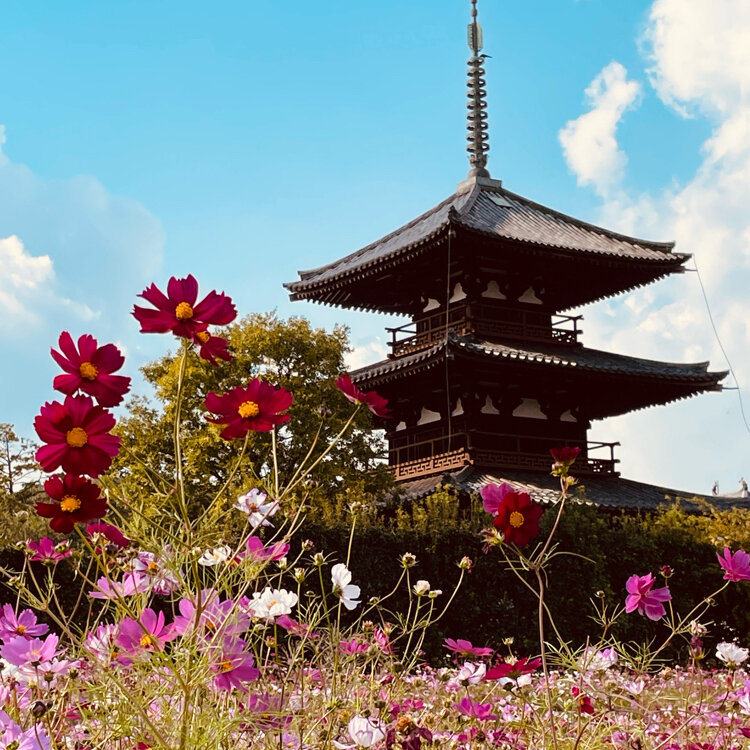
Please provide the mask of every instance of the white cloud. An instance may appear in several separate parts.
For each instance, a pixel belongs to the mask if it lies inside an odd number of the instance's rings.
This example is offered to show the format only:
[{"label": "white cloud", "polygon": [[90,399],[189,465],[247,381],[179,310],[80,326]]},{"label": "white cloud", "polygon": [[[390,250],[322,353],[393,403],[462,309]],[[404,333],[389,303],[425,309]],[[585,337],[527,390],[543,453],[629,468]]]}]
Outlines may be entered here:
[{"label": "white cloud", "polygon": [[[581,183],[590,184],[603,196],[600,223],[627,233],[677,241],[677,251],[694,253],[720,336],[749,402],[750,382],[750,210],[750,4],[743,0],[655,0],[651,8],[642,46],[650,61],[649,77],[662,102],[684,115],[709,117],[713,131],[702,147],[702,163],[685,185],[671,184],[651,194],[627,193],[618,182],[621,174],[603,186],[589,173],[566,155]],[[722,490],[734,490],[735,476],[748,472],[747,458],[750,439],[742,423],[735,393],[725,392],[614,419],[596,426],[596,438],[619,440],[626,475],[706,492],[714,478],[720,478]],[[695,273],[663,281],[586,312],[586,344],[642,356],[675,361],[711,360],[712,370],[726,369],[726,362],[713,334]],[[585,129],[574,132],[578,153],[587,153]],[[594,132],[591,150],[596,153],[600,139]]]},{"label": "white cloud", "polygon": [[136,338],[137,325],[128,317],[135,297],[152,279],[161,266],[164,237],[160,222],[137,201],[111,194],[99,181],[89,175],[57,180],[43,178],[7,154],[5,129],[0,124],[0,312],[5,320],[0,329],[4,360],[13,362],[13,366],[0,369],[0,390],[17,395],[4,401],[0,421],[15,422],[22,433],[27,433],[38,403],[49,397],[54,367],[46,354],[64,329],[76,336],[87,331],[103,341]]},{"label": "white cloud", "polygon": [[379,337],[374,338],[376,339],[367,342],[355,345],[350,352],[345,355],[345,365],[348,370],[355,370],[387,357],[388,349]]},{"label": "white cloud", "polygon": [[640,83],[627,79],[627,71],[620,62],[613,61],[602,70],[585,91],[586,101],[591,106],[590,110],[574,120],[568,122],[560,132],[559,137],[568,166],[576,174],[579,185],[590,185],[601,195],[606,196],[614,185],[620,183],[628,158],[619,147],[616,137],[617,127],[625,112],[636,104],[641,91]]}]

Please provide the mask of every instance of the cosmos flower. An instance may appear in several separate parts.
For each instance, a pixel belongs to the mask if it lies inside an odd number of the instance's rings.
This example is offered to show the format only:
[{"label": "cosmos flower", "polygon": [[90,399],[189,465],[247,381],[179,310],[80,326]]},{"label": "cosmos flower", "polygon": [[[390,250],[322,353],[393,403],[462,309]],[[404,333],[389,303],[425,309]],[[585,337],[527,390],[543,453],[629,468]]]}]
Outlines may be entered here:
[{"label": "cosmos flower", "polygon": [[115,417],[102,407],[94,404],[90,396],[66,396],[64,403],[48,402],[42,408],[34,423],[35,429],[41,440],[46,444],[37,450],[36,459],[47,473],[61,467],[66,473],[96,477],[107,471],[120,446],[120,438],[109,433],[115,425]]},{"label": "cosmos flower", "polygon": [[334,594],[340,598],[345,607],[349,610],[354,610],[359,603],[360,589],[358,586],[351,584],[352,575],[344,563],[337,563],[331,570],[331,575]]},{"label": "cosmos flower", "polygon": [[494,652],[492,648],[484,647],[474,647],[470,641],[463,639],[456,639],[446,638],[444,642],[444,647],[460,656],[475,656],[482,657],[491,656]]},{"label": "cosmos flower", "polygon": [[129,546],[130,542],[116,526],[101,521],[88,524],[85,531],[87,535],[91,538],[93,543],[97,545],[104,540],[121,548],[125,548]]},{"label": "cosmos flower", "polygon": [[268,587],[262,592],[254,592],[252,598],[247,605],[247,610],[249,614],[260,619],[273,620],[277,617],[283,615],[289,615],[293,607],[297,604],[298,598],[297,594],[283,589],[273,589]]},{"label": "cosmos flower", "polygon": [[274,561],[279,560],[285,557],[289,551],[290,545],[286,543],[276,543],[272,544],[268,547],[264,546],[262,541],[259,537],[253,536],[249,536],[246,543],[248,557],[257,561]]},{"label": "cosmos flower", "polygon": [[105,576],[100,577],[96,582],[96,590],[89,591],[89,596],[94,599],[106,600],[124,598],[141,592],[138,582],[132,573],[127,573],[121,582],[110,580]]},{"label": "cosmos flower", "polygon": [[555,475],[563,475],[567,473],[571,465],[576,461],[581,449],[578,447],[565,446],[561,448],[550,449],[550,453],[554,461],[551,472]]},{"label": "cosmos flower", "polygon": [[723,555],[716,553],[719,563],[725,572],[723,578],[730,581],[737,582],[745,580],[750,580],[750,555],[742,549],[732,553],[729,548],[725,547]]},{"label": "cosmos flower", "polygon": [[85,523],[105,515],[108,507],[106,500],[101,497],[100,488],[87,478],[70,474],[50,476],[45,482],[44,487],[46,493],[51,499],[57,501],[52,503],[40,502],[35,505],[37,514],[50,520],[50,528],[59,533],[69,533],[77,523]]},{"label": "cosmos flower", "polygon": [[240,510],[248,516],[248,520],[253,530],[260,526],[273,526],[268,518],[274,515],[279,510],[280,506],[278,502],[274,500],[266,502],[268,495],[257,488],[254,488],[247,493],[239,497],[235,502],[233,507]]},{"label": "cosmos flower", "polygon": [[193,342],[198,346],[199,356],[203,359],[209,361],[213,366],[218,366],[217,358],[230,362],[233,358],[228,348],[228,343],[226,339],[212,334],[204,329],[195,332],[192,337]]},{"label": "cosmos flower", "polygon": [[29,559],[33,562],[42,562],[54,564],[70,556],[72,551],[68,542],[55,543],[50,537],[45,537],[37,541],[29,541],[27,545],[27,551],[32,554]]},{"label": "cosmos flower", "polygon": [[481,493],[485,510],[495,515],[493,526],[504,534],[504,542],[523,546],[539,533],[539,520],[543,511],[541,506],[533,502],[528,493],[515,491],[509,484],[501,485],[487,485],[481,489]]},{"label": "cosmos flower", "polygon": [[387,400],[374,391],[364,392],[358,389],[354,384],[348,374],[342,374],[335,382],[336,387],[340,390],[349,401],[353,403],[364,403],[375,416],[387,419],[391,417]]},{"label": "cosmos flower", "polygon": [[129,390],[131,378],[112,374],[123,366],[124,358],[118,348],[112,343],[99,347],[97,340],[87,333],[78,338],[77,348],[69,332],[62,332],[59,338],[60,353],[52,348],[51,355],[65,373],[54,377],[53,388],[67,395],[72,395],[79,390],[93,397],[102,407],[113,407],[121,403],[124,395]]},{"label": "cosmos flower", "polygon": [[491,720],[495,720],[499,717],[492,713],[492,704],[475,702],[467,697],[463,697],[458,703],[454,703],[453,707],[460,713],[471,718],[481,721]]},{"label": "cosmos flower", "polygon": [[221,545],[215,548],[207,550],[202,554],[198,561],[199,564],[205,567],[212,567],[218,565],[227,561],[231,555],[232,551],[230,547],[226,545]]},{"label": "cosmos flower", "polygon": [[260,672],[256,667],[253,655],[250,651],[247,643],[239,638],[225,638],[220,648],[212,648],[210,652],[211,669],[215,674],[214,685],[217,689],[229,691],[235,688],[243,692],[247,690],[243,683],[250,682],[258,679]]},{"label": "cosmos flower", "polygon": [[749,654],[748,649],[740,647],[733,643],[723,642],[717,645],[716,650],[716,654],[719,659],[731,667],[737,667],[747,659]]},{"label": "cosmos flower", "polygon": [[660,619],[666,612],[663,602],[671,600],[671,595],[668,587],[661,588],[652,590],[655,581],[654,576],[650,573],[644,576],[632,575],[626,582],[627,597],[625,611],[630,613],[636,610],[642,615],[646,615],[650,619],[655,621]]},{"label": "cosmos flower", "polygon": [[20,667],[25,666],[37,666],[42,663],[52,660],[59,653],[57,649],[59,641],[57,634],[50,634],[43,640],[36,638],[27,639],[22,635],[12,638],[0,648],[0,656],[10,663]]},{"label": "cosmos flower", "polygon": [[139,590],[150,590],[157,595],[168,595],[178,590],[181,584],[179,578],[164,565],[163,561],[154,553],[141,550],[130,563],[129,569],[134,577]]},{"label": "cosmos flower", "polygon": [[20,636],[28,640],[35,637],[44,635],[48,632],[49,628],[47,624],[37,622],[36,614],[30,609],[23,610],[20,614],[16,615],[14,608],[11,604],[4,604],[0,616],[0,640],[7,642],[12,639]]},{"label": "cosmos flower", "polygon": [[205,401],[206,408],[220,417],[206,417],[210,422],[226,425],[221,433],[221,437],[227,440],[244,437],[249,431],[270,431],[275,426],[289,422],[290,416],[282,413],[292,405],[293,397],[287,390],[275,387],[255,377],[246,387],[238,386],[222,396],[209,391]]},{"label": "cosmos flower", "polygon": [[115,643],[128,653],[140,651],[149,651],[162,650],[167,642],[177,637],[169,626],[165,624],[165,617],[163,612],[156,613],[152,608],[144,608],[138,620],[128,617],[121,620]]},{"label": "cosmos flower", "polygon": [[521,678],[529,676],[541,666],[541,659],[536,659],[530,660],[526,657],[512,662],[504,662],[496,665],[487,670],[485,677],[486,680],[498,680],[503,684],[514,683],[521,684]]},{"label": "cosmos flower", "polygon": [[591,697],[583,694],[578,686],[573,686],[571,689],[572,695],[576,698],[579,712],[591,715],[595,713],[595,710],[593,706]]},{"label": "cosmos flower", "polygon": [[385,738],[386,734],[386,727],[381,721],[371,716],[366,717],[361,715],[356,715],[350,719],[347,726],[347,730],[351,739],[355,744],[356,747],[363,747],[368,748],[373,746]]},{"label": "cosmos flower", "polygon": [[176,336],[192,339],[197,332],[205,330],[207,325],[225,325],[236,319],[237,311],[230,298],[224,294],[212,291],[197,305],[198,284],[192,274],[183,279],[169,278],[166,295],[153,284],[138,295],[154,306],[156,310],[135,306],[132,314],[140,324],[142,333],[160,333],[171,332]]}]

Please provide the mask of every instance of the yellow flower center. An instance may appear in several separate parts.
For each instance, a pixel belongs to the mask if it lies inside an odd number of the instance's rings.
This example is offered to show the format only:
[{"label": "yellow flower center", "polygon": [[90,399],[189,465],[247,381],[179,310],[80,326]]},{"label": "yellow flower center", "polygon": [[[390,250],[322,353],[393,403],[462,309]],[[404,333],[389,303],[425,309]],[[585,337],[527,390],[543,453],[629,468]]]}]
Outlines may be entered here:
[{"label": "yellow flower center", "polygon": [[154,573],[158,572],[159,568],[158,563],[151,561],[150,563],[149,561],[147,568],[150,573]]},{"label": "yellow flower center", "polygon": [[72,495],[65,495],[60,502],[60,506],[63,511],[68,512],[73,512],[77,510],[81,507],[81,503],[80,499],[76,496]]},{"label": "yellow flower center", "polygon": [[203,344],[207,343],[212,336],[206,331],[198,331],[195,335],[198,340]]},{"label": "yellow flower center", "polygon": [[140,645],[145,648],[150,646],[154,644],[154,640],[150,634],[144,634],[140,639]]},{"label": "yellow flower center", "polygon": [[75,427],[67,432],[66,437],[67,445],[72,448],[80,448],[86,445],[88,441],[88,437],[86,431],[80,427]]},{"label": "yellow flower center", "polygon": [[228,660],[226,660],[221,662],[220,667],[220,672],[225,673],[233,670],[233,664]]},{"label": "yellow flower center", "polygon": [[525,519],[522,513],[517,511],[513,511],[510,515],[509,522],[512,527],[518,528],[524,525]]},{"label": "yellow flower center", "polygon": [[98,368],[90,362],[82,362],[79,368],[79,373],[82,378],[90,381],[94,381],[98,375]]},{"label": "yellow flower center", "polygon": [[192,318],[194,313],[192,307],[189,303],[185,302],[180,302],[175,309],[175,314],[178,320],[187,320]]},{"label": "yellow flower center", "polygon": [[254,417],[258,415],[260,411],[258,404],[252,401],[245,401],[239,406],[238,411],[239,415],[243,418],[250,418]]},{"label": "yellow flower center", "polygon": [[19,635],[23,635],[26,631],[26,626],[19,624],[16,628],[15,632]]}]

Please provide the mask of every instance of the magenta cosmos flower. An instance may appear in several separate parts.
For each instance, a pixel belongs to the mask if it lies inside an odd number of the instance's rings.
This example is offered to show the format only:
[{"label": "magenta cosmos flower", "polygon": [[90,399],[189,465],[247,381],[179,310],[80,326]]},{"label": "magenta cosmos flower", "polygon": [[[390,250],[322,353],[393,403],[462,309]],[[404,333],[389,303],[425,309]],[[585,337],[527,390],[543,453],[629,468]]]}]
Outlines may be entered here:
[{"label": "magenta cosmos flower", "polygon": [[200,357],[208,361],[214,366],[218,365],[217,359],[222,359],[229,362],[233,358],[228,348],[228,343],[226,339],[209,333],[208,330],[199,330],[193,334],[192,340],[198,347]]},{"label": "magenta cosmos flower", "polygon": [[76,523],[84,523],[102,517],[106,514],[108,506],[106,500],[101,496],[99,487],[87,478],[66,473],[64,476],[55,475],[47,479],[44,485],[45,492],[54,502],[50,503],[40,502],[36,504],[36,512],[42,517],[50,519],[50,527],[56,532],[65,534],[70,532],[74,527]]},{"label": "magenta cosmos flower", "polygon": [[65,372],[54,379],[53,388],[67,395],[73,395],[78,389],[94,398],[101,406],[110,407],[120,404],[125,393],[129,390],[131,378],[112,374],[124,365],[124,358],[118,348],[112,343],[99,347],[96,339],[88,333],[78,338],[77,348],[69,332],[62,332],[59,339],[59,345],[61,352],[51,349],[51,356]]},{"label": "magenta cosmos flower", "polygon": [[47,473],[61,467],[66,473],[96,477],[107,471],[120,446],[120,438],[109,433],[115,425],[115,417],[101,406],[95,406],[91,398],[83,395],[66,397],[63,404],[58,402],[46,403],[34,423],[35,429],[41,440],[47,444],[37,450],[36,459]]},{"label": "magenta cosmos flower", "polygon": [[720,564],[724,571],[724,579],[730,581],[737,582],[745,580],[750,580],[750,555],[743,550],[738,550],[733,553],[726,547],[722,555],[717,553],[717,557]]},{"label": "magenta cosmos flower", "polygon": [[72,554],[69,542],[65,541],[60,543],[56,543],[48,537],[44,537],[38,541],[29,541],[27,545],[28,552],[31,554],[30,559],[33,562],[41,562],[55,564],[68,557]]},{"label": "magenta cosmos flower", "polygon": [[663,602],[671,600],[671,595],[668,587],[653,589],[655,581],[654,576],[650,573],[644,576],[632,575],[626,582],[627,593],[625,611],[630,613],[636,610],[642,615],[646,615],[651,620],[659,620],[666,612]]},{"label": "magenta cosmos flower", "polygon": [[116,526],[100,521],[94,523],[88,524],[86,528],[86,534],[91,538],[93,542],[98,544],[104,539],[118,547],[125,548],[129,546],[130,542]]},{"label": "magenta cosmos flower", "polygon": [[364,403],[374,415],[386,419],[391,417],[387,400],[374,391],[364,392],[357,388],[348,374],[343,374],[336,380],[335,385],[351,403]]},{"label": "magenta cosmos flower", "polygon": [[480,492],[485,510],[495,516],[493,526],[504,534],[504,542],[521,546],[525,545],[539,533],[539,520],[543,512],[542,507],[532,501],[529,494],[525,492],[518,492],[508,484],[497,485],[491,484],[482,488]]},{"label": "magenta cosmos flower", "polygon": [[458,703],[454,703],[453,706],[458,712],[468,717],[482,721],[491,720],[495,720],[499,717],[492,713],[492,704],[475,702],[467,697],[463,697]]},{"label": "magenta cosmos flower", "polygon": [[254,658],[246,642],[239,638],[225,638],[222,647],[211,649],[211,668],[215,675],[214,680],[214,685],[217,689],[229,691],[235,688],[243,692],[247,690],[243,683],[250,682],[258,679],[260,672],[255,666]]},{"label": "magenta cosmos flower", "polygon": [[275,425],[287,423],[291,416],[282,413],[290,407],[293,401],[293,395],[283,388],[277,388],[255,377],[246,387],[239,386],[221,396],[211,392],[206,396],[205,403],[207,409],[220,417],[206,417],[210,422],[226,425],[221,433],[221,437],[228,440],[244,437],[249,431],[271,431]]},{"label": "magenta cosmos flower", "polygon": [[11,664],[18,666],[37,666],[42,663],[52,660],[59,653],[57,649],[59,639],[56,634],[50,634],[43,640],[36,638],[27,639],[22,636],[15,636],[0,649],[0,656]]},{"label": "magenta cosmos flower", "polygon": [[492,648],[486,647],[474,647],[470,641],[463,639],[456,639],[446,638],[443,647],[461,656],[473,656],[482,657],[491,656],[494,652]]},{"label": "magenta cosmos flower", "polygon": [[140,324],[142,333],[162,333],[171,332],[180,337],[192,339],[198,331],[205,331],[207,325],[226,325],[235,319],[237,312],[230,298],[224,294],[211,291],[201,302],[196,304],[198,293],[198,284],[192,274],[183,279],[170,278],[166,295],[153,284],[139,295],[154,306],[155,310],[134,306],[133,314]]}]

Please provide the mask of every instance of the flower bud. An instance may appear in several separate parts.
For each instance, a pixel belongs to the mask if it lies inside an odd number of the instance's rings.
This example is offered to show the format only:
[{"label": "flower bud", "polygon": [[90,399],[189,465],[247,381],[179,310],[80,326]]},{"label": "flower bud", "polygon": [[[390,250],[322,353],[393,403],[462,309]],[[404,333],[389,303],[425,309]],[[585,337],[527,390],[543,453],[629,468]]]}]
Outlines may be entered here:
[{"label": "flower bud", "polygon": [[323,554],[319,552],[313,556],[313,562],[316,566],[321,567],[325,562],[325,558]]},{"label": "flower bud", "polygon": [[471,572],[473,565],[473,561],[467,556],[465,556],[459,561],[458,566],[459,568],[466,571]]},{"label": "flower bud", "polygon": [[293,573],[295,580],[299,583],[303,583],[306,577],[306,570],[300,567],[295,567]]},{"label": "flower bud", "polygon": [[309,539],[305,539],[302,544],[302,547],[303,551],[312,551],[314,548],[314,543],[313,541]]},{"label": "flower bud", "polygon": [[403,554],[400,558],[400,562],[403,568],[407,569],[413,567],[417,562],[415,555],[409,552]]},{"label": "flower bud", "polygon": [[418,596],[421,596],[428,593],[430,590],[430,585],[429,581],[425,580],[419,580],[414,584],[413,589],[414,593]]}]

